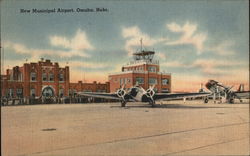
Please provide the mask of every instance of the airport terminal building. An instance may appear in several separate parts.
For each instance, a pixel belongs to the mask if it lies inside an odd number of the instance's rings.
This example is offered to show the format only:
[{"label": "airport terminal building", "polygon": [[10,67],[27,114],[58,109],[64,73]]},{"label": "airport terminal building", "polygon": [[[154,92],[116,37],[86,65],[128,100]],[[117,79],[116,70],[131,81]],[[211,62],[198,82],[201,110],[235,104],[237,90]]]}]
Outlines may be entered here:
[{"label": "airport terminal building", "polygon": [[57,62],[52,62],[48,60],[41,59],[41,61],[30,63],[24,63],[23,66],[16,66],[11,69],[6,69],[6,75],[1,75],[1,98],[12,99],[24,99],[24,104],[31,99],[38,101],[34,103],[43,103],[42,101],[45,99],[50,99],[52,103],[56,102],[60,98],[66,98],[75,97],[77,92],[87,91],[90,92],[109,92],[109,82],[105,83],[98,83],[95,81],[92,83],[83,83],[82,81],[78,81],[78,83],[70,83],[70,71],[69,66],[62,67],[61,68]]},{"label": "airport terminal building", "polygon": [[146,51],[142,50],[139,52],[137,52],[133,54],[134,60],[128,63],[122,67],[121,72],[117,73],[109,74],[110,92],[114,92],[118,89],[123,85],[125,85],[125,88],[129,88],[137,84],[141,86],[145,89],[148,89],[150,86],[155,85],[155,91],[158,92],[171,92],[171,75],[170,73],[166,73],[160,72],[160,68],[159,61],[153,59],[155,52],[153,51]]}]

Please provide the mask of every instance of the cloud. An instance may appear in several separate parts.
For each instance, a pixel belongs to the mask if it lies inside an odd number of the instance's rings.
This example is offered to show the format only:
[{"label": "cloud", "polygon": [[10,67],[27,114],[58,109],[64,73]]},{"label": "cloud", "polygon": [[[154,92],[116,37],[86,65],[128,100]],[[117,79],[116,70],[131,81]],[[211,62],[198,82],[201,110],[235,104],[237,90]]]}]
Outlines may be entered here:
[{"label": "cloud", "polygon": [[158,52],[154,55],[156,56],[161,60],[166,60],[167,59],[166,55],[162,52],[156,51]]},{"label": "cloud", "polygon": [[50,36],[50,44],[53,46],[65,48],[63,50],[41,49],[29,48],[24,45],[19,43],[15,43],[8,41],[4,43],[4,47],[7,48],[14,50],[15,53],[22,54],[27,54],[31,55],[30,61],[36,61],[45,55],[51,56],[55,56],[61,58],[76,56],[81,57],[89,57],[91,56],[84,51],[89,50],[93,50],[94,48],[90,43],[87,38],[86,33],[80,29],[79,29],[73,38],[69,39],[65,37],[57,36]]},{"label": "cloud", "polygon": [[[182,61],[176,61],[178,60],[173,61],[169,61],[161,64],[163,67],[187,69],[199,70],[200,71],[202,75],[206,75],[207,76],[209,75],[214,76],[229,75],[237,70],[246,71],[248,70],[246,62],[232,61],[228,60],[216,59],[198,59],[190,63],[182,63]],[[227,68],[231,68],[227,70],[224,69]],[[235,70],[234,67],[237,67]]]},{"label": "cloud", "polygon": [[188,21],[182,26],[173,22],[171,23],[166,25],[166,26],[171,32],[178,33],[182,33],[182,35],[179,39],[172,41],[170,41],[166,42],[166,45],[177,45],[190,44],[194,46],[197,50],[197,53],[200,54],[204,49],[204,45],[203,45],[207,38],[207,37],[206,33],[198,33],[197,30],[197,25],[195,24],[189,23]]},{"label": "cloud", "polygon": [[88,50],[93,50],[94,48],[90,43],[87,38],[87,36],[85,32],[80,29],[78,29],[74,37],[72,38],[68,38],[60,36],[54,35],[49,37],[50,41],[50,44],[54,46],[60,47],[68,49],[71,49],[73,51],[78,51],[83,50],[81,51]]},{"label": "cloud", "polygon": [[236,52],[229,48],[233,48],[232,47],[235,43],[232,41],[223,41],[223,42],[213,47],[206,48],[207,51],[210,51],[222,56],[229,55],[231,55],[236,54],[234,53]]},{"label": "cloud", "polygon": [[184,68],[187,66],[185,65],[179,61],[169,61],[159,64],[164,67],[177,68]]},{"label": "cloud", "polygon": [[[195,67],[196,67],[200,68],[203,73],[207,75],[227,75],[227,76],[233,73],[236,70],[232,67],[237,67],[236,71],[237,70],[246,70],[247,67],[245,62],[232,61],[228,60],[206,59],[199,59],[195,61],[190,65],[188,66],[192,68]],[[222,68],[231,68],[227,70],[226,70]]]},{"label": "cloud", "polygon": [[104,63],[89,62],[75,61],[71,61],[70,63],[69,61],[69,66],[72,67],[82,67],[86,68],[95,69],[101,68],[101,69],[109,67],[111,65]]},{"label": "cloud", "polygon": [[125,46],[125,50],[129,52],[128,53],[129,55],[133,55],[131,54],[136,51],[136,47],[138,49],[140,46],[140,41],[142,38],[143,44],[143,46],[151,46],[153,45],[167,40],[167,38],[151,38],[148,34],[141,32],[141,31],[138,26],[134,26],[132,27],[123,27],[122,30],[122,35],[126,40]]}]

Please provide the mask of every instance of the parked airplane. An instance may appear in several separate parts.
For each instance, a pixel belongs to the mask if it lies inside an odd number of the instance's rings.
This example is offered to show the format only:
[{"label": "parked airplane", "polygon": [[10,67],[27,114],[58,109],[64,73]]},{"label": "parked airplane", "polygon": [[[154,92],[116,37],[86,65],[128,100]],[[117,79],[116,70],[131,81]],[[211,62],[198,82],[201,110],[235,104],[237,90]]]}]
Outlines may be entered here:
[{"label": "parked airplane", "polygon": [[[240,100],[241,103],[242,101],[242,99],[249,99],[250,97],[250,91],[244,91],[244,86],[242,84],[240,85],[238,90],[236,91],[234,91],[232,90],[233,86],[229,87],[224,85],[221,83],[214,80],[209,80],[206,84],[206,88],[210,90],[214,96],[215,98],[216,96],[220,98],[224,96],[227,102],[231,103],[235,103],[234,102],[236,98]],[[204,102],[206,103],[208,102],[208,98],[206,98]]]},{"label": "parked airplane", "polygon": [[121,107],[125,107],[126,103],[130,101],[137,102],[150,102],[148,103],[154,107],[155,105],[155,101],[159,100],[172,99],[182,99],[196,97],[205,97],[211,94],[211,93],[204,92],[190,93],[155,93],[154,88],[154,86],[150,86],[150,88],[146,90],[141,87],[142,86],[135,85],[127,91],[123,88],[125,87],[123,86],[119,89],[118,89],[116,93],[107,93],[87,92],[80,92],[77,94],[89,97],[93,97],[111,99],[120,100],[121,102]]}]

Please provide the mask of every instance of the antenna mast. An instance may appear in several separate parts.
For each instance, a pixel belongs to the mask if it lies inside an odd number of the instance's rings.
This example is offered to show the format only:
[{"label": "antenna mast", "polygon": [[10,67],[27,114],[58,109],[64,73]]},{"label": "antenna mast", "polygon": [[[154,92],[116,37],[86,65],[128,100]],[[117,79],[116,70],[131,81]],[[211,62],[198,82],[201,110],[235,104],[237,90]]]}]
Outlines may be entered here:
[{"label": "antenna mast", "polygon": [[142,50],[142,37],[140,41],[141,47],[141,52]]}]

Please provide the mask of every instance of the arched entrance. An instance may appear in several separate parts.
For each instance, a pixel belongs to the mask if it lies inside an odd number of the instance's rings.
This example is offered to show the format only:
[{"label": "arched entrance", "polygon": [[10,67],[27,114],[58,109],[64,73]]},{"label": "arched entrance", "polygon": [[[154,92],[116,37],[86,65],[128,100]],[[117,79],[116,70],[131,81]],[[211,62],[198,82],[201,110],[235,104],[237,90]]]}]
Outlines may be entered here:
[{"label": "arched entrance", "polygon": [[54,103],[55,101],[55,91],[53,87],[51,86],[44,86],[42,89],[42,95],[43,103]]}]

